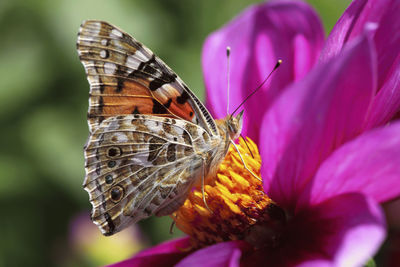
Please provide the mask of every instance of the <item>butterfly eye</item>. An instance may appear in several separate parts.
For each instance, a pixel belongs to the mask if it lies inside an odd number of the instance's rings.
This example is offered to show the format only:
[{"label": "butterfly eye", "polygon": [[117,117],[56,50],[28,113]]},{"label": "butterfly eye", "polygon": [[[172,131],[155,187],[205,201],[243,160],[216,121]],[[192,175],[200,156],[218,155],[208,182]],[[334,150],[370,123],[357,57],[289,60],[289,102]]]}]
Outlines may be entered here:
[{"label": "butterfly eye", "polygon": [[107,156],[111,158],[113,157],[117,157],[121,155],[122,153],[122,152],[121,148],[117,147],[112,147],[108,148],[107,152]]},{"label": "butterfly eye", "polygon": [[111,189],[110,194],[111,200],[115,203],[119,202],[123,197],[124,193],[124,191],[122,187],[120,186],[116,186]]}]

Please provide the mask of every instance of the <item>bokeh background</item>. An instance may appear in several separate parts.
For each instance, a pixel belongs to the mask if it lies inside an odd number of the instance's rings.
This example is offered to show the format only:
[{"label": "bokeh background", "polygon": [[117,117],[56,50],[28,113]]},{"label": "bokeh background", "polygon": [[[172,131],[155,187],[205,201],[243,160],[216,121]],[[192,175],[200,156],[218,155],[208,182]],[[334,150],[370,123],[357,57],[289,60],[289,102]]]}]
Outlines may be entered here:
[{"label": "bokeh background", "polygon": [[[84,170],[83,147],[88,134],[86,119],[89,89],[84,70],[79,61],[75,47],[77,31],[81,22],[86,19],[102,19],[117,25],[144,43],[173,68],[202,100],[204,96],[200,59],[202,44],[208,34],[222,26],[247,6],[261,1],[225,0],[149,0],[145,1],[125,0],[88,0],[84,1],[72,0],[1,0],[0,5],[0,118],[1,122],[0,145],[0,266],[98,266],[124,259],[141,249],[180,235],[177,228],[172,236],[169,232],[171,218],[152,218],[110,238],[102,237],[96,227],[91,224],[89,217],[90,206],[87,193],[82,189]],[[350,0],[314,1],[309,1],[321,16],[327,34],[348,4]]]}]

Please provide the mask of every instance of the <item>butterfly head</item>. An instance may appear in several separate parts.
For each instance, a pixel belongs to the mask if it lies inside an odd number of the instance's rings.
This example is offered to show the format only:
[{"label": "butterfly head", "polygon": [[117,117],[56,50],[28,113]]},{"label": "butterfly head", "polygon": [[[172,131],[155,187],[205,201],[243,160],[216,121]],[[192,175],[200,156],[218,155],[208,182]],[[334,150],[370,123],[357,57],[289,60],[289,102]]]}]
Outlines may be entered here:
[{"label": "butterfly head", "polygon": [[228,116],[227,122],[227,126],[229,133],[230,138],[233,140],[237,139],[240,135],[242,129],[243,119],[243,114],[244,110],[239,113],[239,114],[235,116],[231,115]]}]

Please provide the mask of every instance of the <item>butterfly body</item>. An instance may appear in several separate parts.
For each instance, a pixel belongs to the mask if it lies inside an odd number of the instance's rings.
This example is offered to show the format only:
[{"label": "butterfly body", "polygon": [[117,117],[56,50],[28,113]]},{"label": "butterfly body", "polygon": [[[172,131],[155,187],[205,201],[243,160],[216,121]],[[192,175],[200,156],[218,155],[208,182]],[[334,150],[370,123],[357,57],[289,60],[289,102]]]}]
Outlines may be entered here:
[{"label": "butterfly body", "polygon": [[80,28],[77,46],[80,59],[85,68],[90,86],[88,121],[90,133],[85,149],[85,171],[84,189],[88,192],[93,208],[91,217],[94,223],[98,225],[104,235],[114,234],[131,224],[153,215],[161,216],[170,214],[179,208],[184,202],[190,189],[208,176],[214,174],[228,151],[231,139],[235,139],[240,133],[242,122],[242,113],[235,117],[229,115],[224,119],[215,121],[203,105],[176,74],[147,48],[119,29],[105,22],[99,21],[85,21]]}]

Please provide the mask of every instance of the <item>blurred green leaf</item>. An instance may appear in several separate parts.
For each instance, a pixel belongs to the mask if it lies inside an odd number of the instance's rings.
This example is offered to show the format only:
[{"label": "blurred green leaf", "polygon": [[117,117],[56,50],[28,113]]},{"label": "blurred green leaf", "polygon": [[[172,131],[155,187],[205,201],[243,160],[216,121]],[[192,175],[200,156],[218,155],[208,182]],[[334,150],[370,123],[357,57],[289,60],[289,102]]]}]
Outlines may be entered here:
[{"label": "blurred green leaf", "polygon": [[366,263],[365,267],[376,267],[376,264],[373,258],[372,258]]},{"label": "blurred green leaf", "polygon": [[46,78],[45,77],[43,68],[38,68],[41,64],[43,56],[42,50],[39,41],[33,41],[29,43],[21,43],[13,44],[12,47],[4,48],[0,54],[0,79],[2,82],[2,86],[0,92],[0,98],[2,102],[0,106],[0,118],[6,116],[11,112],[15,112],[19,108],[24,108],[24,105],[27,105],[30,100],[44,93],[46,89],[45,82]]},{"label": "blurred green leaf", "polygon": [[50,107],[44,107],[27,117],[23,127],[22,135],[28,155],[30,156],[40,170],[48,175],[54,182],[72,195],[77,198],[86,199],[86,194],[83,190],[81,185],[83,181],[84,172],[83,146],[86,139],[86,124],[84,115],[78,116],[64,108]]},{"label": "blurred green leaf", "polygon": [[13,157],[2,155],[0,153],[0,177],[2,177],[0,185],[0,194],[2,199],[19,196],[22,197],[37,188],[37,185],[32,177],[36,177],[35,168],[26,159],[20,158],[13,156]]}]

